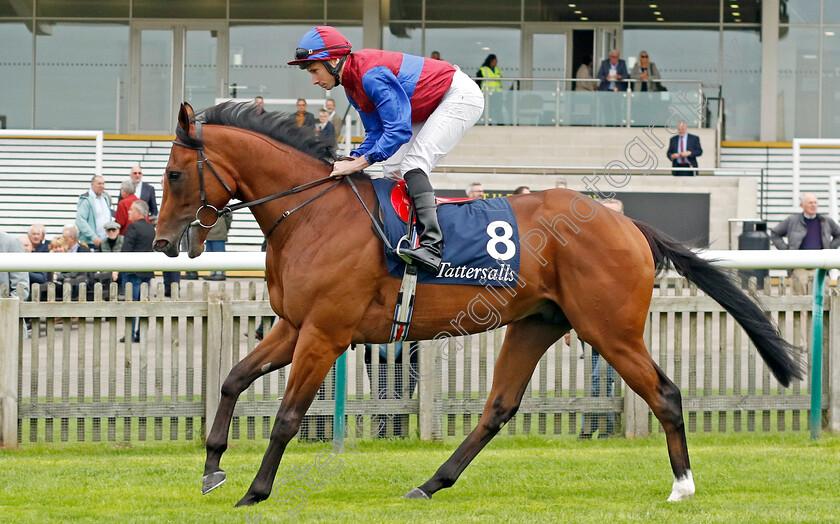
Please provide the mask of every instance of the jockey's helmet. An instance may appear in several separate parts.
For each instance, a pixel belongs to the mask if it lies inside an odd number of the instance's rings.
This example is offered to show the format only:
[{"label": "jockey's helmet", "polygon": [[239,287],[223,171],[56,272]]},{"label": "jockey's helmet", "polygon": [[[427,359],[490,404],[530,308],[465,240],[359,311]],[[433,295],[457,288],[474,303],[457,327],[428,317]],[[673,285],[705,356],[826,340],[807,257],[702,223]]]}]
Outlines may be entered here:
[{"label": "jockey's helmet", "polygon": [[352,46],[351,42],[332,26],[318,26],[308,31],[301,39],[295,51],[294,60],[287,63],[290,65],[302,64],[314,61],[327,61],[336,58],[341,58],[351,53]]}]

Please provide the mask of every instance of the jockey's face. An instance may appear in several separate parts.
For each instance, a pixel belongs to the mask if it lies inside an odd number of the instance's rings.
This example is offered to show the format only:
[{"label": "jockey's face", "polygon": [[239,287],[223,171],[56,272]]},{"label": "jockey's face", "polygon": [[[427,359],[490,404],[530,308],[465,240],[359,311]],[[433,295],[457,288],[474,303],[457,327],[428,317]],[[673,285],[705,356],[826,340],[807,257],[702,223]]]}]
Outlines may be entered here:
[{"label": "jockey's face", "polygon": [[317,85],[326,90],[329,90],[335,87],[335,79],[326,69],[322,61],[313,61],[307,68],[307,70],[311,76],[313,85]]}]

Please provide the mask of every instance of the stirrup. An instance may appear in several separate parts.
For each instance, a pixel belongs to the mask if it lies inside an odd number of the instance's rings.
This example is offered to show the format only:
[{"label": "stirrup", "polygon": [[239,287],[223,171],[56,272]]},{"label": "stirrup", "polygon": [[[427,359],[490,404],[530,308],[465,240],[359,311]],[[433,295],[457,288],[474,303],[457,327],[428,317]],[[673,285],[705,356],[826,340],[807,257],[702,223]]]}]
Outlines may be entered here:
[{"label": "stirrup", "polygon": [[400,258],[408,265],[414,265],[414,260],[407,255],[401,253],[401,246],[404,241],[407,245],[407,249],[411,249],[411,242],[407,235],[403,235],[397,242],[393,252]]}]

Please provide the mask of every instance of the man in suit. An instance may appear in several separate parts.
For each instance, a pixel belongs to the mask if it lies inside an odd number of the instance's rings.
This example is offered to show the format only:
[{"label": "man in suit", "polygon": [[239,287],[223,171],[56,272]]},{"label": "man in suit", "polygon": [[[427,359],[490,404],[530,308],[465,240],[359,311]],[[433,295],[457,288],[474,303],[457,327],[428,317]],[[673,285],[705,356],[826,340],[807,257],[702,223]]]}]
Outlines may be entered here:
[{"label": "man in suit", "polygon": [[619,58],[619,52],[614,49],[609,52],[609,58],[602,61],[597,75],[601,82],[598,89],[601,91],[626,91],[628,86],[627,82],[620,81],[629,77],[629,73],[624,60]]},{"label": "man in suit", "polygon": [[[679,121],[677,126],[678,134],[671,138],[667,154],[668,158],[672,160],[672,166],[676,168],[692,168],[696,169],[698,165],[696,158],[702,155],[702,148],[698,136],[687,133],[687,126],[685,121]],[[693,176],[697,171],[681,170],[675,170],[671,172],[675,176]]]},{"label": "man in suit", "polygon": [[[129,224],[125,236],[121,252],[152,252],[155,233],[155,228],[147,219],[149,212],[147,203],[142,200],[136,200],[128,210]],[[132,293],[134,302],[140,300],[140,287],[142,283],[149,284],[154,275],[154,272],[132,272],[122,274],[123,285],[129,282],[133,285]],[[132,318],[132,338],[134,342],[139,342],[139,333],[136,318]]]},{"label": "man in suit", "polygon": [[[156,195],[154,187],[147,183],[142,183],[143,174],[141,166],[137,164],[137,166],[132,167],[130,174],[132,180],[135,186],[134,194],[141,200],[145,201],[148,206],[148,213],[152,220],[156,219],[158,212],[158,207],[156,201]],[[123,198],[121,194],[120,200]]]}]

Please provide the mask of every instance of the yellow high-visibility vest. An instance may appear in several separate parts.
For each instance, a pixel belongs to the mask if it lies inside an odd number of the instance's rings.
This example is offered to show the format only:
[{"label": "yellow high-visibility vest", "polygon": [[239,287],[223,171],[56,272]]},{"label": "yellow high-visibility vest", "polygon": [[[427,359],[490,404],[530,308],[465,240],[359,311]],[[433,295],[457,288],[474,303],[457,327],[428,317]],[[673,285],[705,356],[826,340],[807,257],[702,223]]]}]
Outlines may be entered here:
[{"label": "yellow high-visibility vest", "polygon": [[494,68],[490,68],[489,66],[483,66],[478,70],[481,72],[483,79],[481,83],[482,89],[486,91],[502,91],[502,83],[497,80],[486,80],[492,78],[502,78],[502,72],[498,67]]}]

